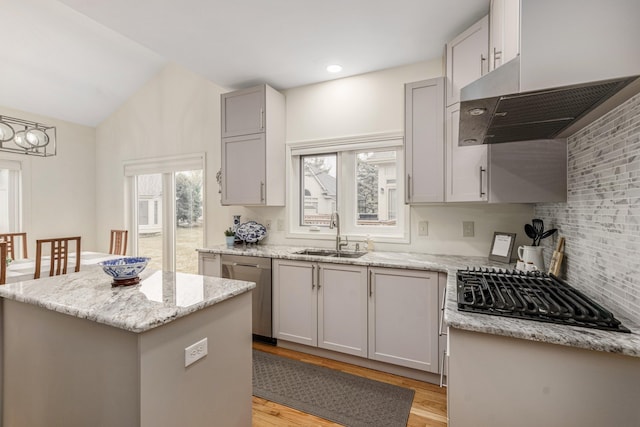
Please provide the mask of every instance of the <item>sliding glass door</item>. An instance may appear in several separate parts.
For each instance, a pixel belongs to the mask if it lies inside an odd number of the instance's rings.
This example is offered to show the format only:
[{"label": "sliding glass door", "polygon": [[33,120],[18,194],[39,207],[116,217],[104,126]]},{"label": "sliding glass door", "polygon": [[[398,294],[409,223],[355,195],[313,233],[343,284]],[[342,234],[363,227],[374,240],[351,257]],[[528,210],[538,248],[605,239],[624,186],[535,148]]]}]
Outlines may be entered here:
[{"label": "sliding glass door", "polygon": [[[130,178],[131,191],[130,216],[132,223],[132,233],[136,238],[132,241],[134,253],[140,256],[146,256],[152,258],[149,264],[151,268],[190,273],[198,273],[198,261],[196,249],[204,246],[203,177],[203,162],[189,161],[182,159],[166,159],[165,161],[141,162],[125,166],[125,172]],[[140,173],[154,171],[158,173]]]},{"label": "sliding glass door", "polygon": [[162,217],[163,211],[163,197],[162,174],[136,175],[137,205],[137,254],[141,256],[151,257],[148,267],[159,269],[163,269],[163,242],[164,238]]}]

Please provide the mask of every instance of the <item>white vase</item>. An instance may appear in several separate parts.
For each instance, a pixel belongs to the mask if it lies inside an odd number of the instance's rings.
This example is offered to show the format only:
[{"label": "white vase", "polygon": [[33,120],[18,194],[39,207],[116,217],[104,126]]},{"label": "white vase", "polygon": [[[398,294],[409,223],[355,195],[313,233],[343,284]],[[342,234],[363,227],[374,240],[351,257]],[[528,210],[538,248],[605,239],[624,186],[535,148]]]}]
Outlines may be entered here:
[{"label": "white vase", "polygon": [[541,271],[545,271],[543,252],[544,248],[540,246],[519,246],[518,249],[518,257],[526,264],[533,264],[537,270]]},{"label": "white vase", "polygon": [[228,248],[233,248],[235,239],[235,236],[225,236],[226,240],[226,244]]}]

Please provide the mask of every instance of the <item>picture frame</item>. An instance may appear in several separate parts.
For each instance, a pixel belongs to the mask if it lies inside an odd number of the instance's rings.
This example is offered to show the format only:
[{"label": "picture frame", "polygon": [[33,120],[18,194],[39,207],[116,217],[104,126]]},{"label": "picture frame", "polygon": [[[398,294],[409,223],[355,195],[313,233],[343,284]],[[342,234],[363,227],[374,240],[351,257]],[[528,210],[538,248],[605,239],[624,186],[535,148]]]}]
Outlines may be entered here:
[{"label": "picture frame", "polygon": [[516,233],[498,232],[494,232],[491,248],[488,256],[489,260],[506,263],[510,263],[513,249],[516,238]]}]

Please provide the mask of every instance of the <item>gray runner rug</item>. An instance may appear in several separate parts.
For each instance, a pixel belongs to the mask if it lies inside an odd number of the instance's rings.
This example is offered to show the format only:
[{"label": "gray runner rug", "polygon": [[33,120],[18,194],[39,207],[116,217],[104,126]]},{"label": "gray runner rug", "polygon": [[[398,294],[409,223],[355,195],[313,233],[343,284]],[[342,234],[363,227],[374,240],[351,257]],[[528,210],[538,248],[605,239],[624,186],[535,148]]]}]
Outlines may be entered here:
[{"label": "gray runner rug", "polygon": [[253,349],[253,395],[350,427],[383,427],[406,426],[414,395],[414,390],[385,383],[271,354]]}]

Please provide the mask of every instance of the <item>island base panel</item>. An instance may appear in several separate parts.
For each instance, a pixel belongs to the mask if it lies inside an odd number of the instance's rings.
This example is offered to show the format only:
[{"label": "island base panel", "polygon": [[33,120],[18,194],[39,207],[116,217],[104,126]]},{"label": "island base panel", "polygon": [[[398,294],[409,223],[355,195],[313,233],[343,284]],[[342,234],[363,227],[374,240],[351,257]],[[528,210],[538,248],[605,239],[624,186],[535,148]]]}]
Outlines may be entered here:
[{"label": "island base panel", "polygon": [[[84,426],[155,427],[186,425],[191,427],[216,425],[235,426],[251,426],[251,293],[248,292],[140,334],[54,312],[47,309],[6,299],[2,301],[4,330],[2,347],[3,359],[3,426],[27,425],[31,427],[62,425],[66,427]],[[208,356],[184,368],[184,348],[204,338],[208,337]]]}]

